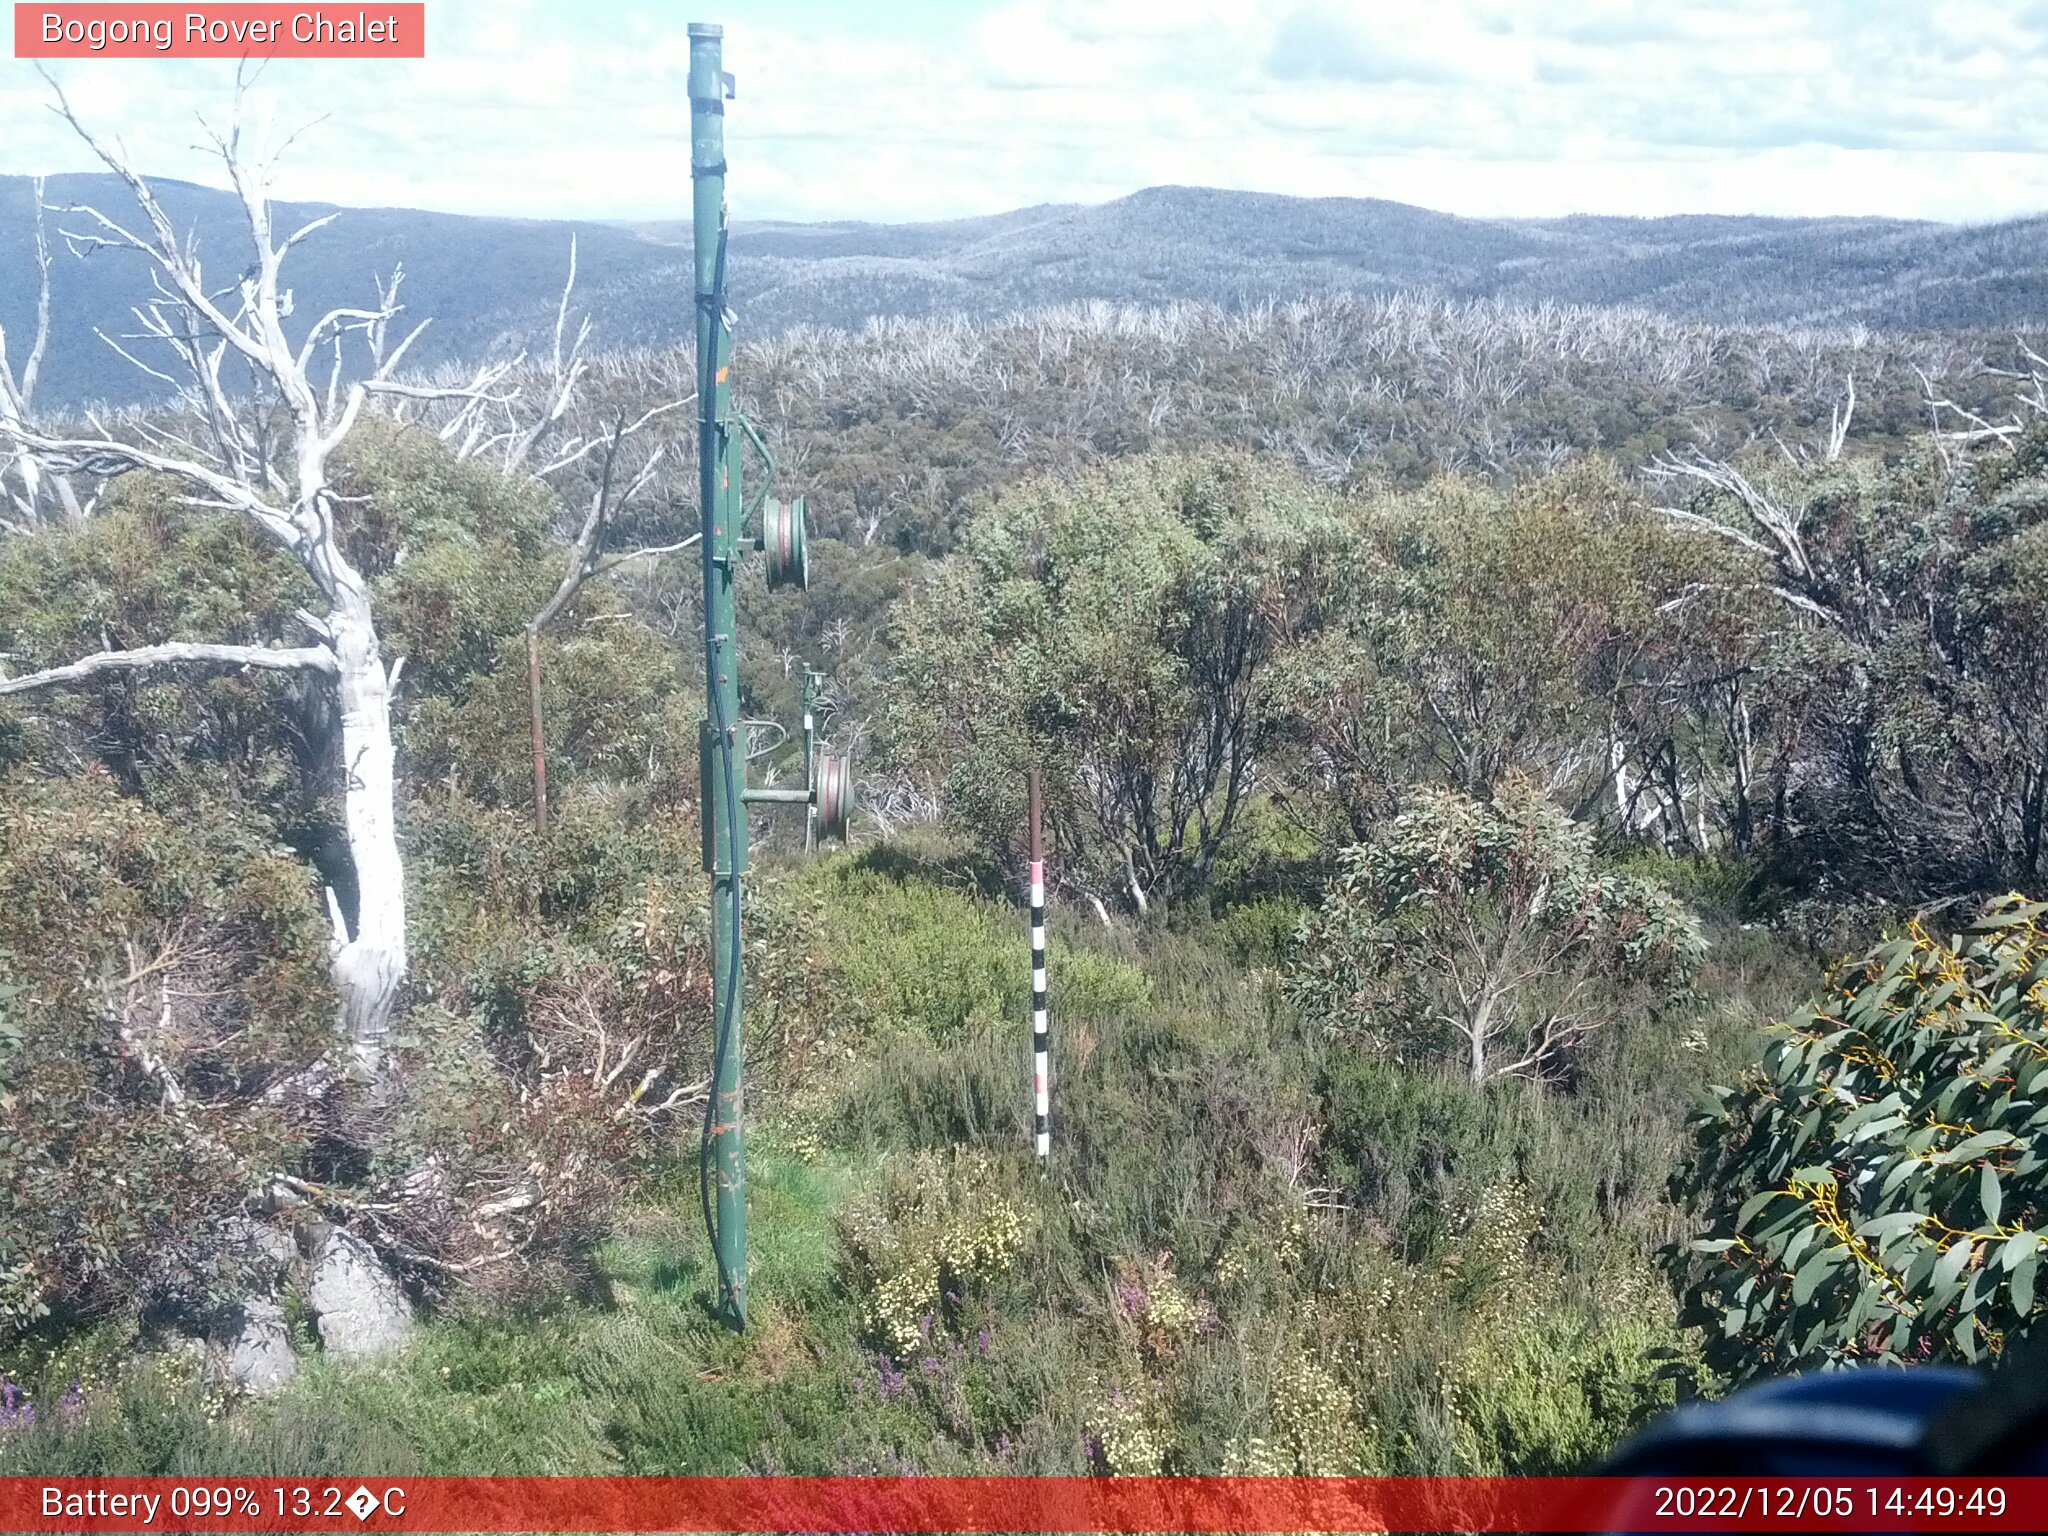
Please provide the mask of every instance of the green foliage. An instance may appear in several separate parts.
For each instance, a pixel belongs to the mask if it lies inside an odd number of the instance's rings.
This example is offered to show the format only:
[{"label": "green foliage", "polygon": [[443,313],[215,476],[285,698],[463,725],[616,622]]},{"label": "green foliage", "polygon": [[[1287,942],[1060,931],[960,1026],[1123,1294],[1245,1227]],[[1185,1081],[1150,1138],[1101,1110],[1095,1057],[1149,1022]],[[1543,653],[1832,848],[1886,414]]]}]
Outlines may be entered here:
[{"label": "green foliage", "polygon": [[1616,714],[1634,708],[1635,683],[1646,659],[1676,669],[1678,641],[1698,620],[1698,600],[1668,614],[1657,603],[1665,591],[1708,580],[1720,556],[1710,545],[1680,537],[1604,466],[1593,462],[1504,489],[1479,481],[1443,480],[1410,494],[1355,496],[1347,510],[1358,535],[1331,621],[1278,661],[1272,690],[1293,750],[1284,771],[1311,814],[1362,839],[1415,780],[1439,779],[1478,794],[1511,769],[1539,772],[1576,795],[1598,792],[1608,764],[1592,757],[1573,763],[1579,743],[1607,731]]},{"label": "green foliage", "polygon": [[2035,1285],[2048,1224],[2041,1090],[2048,1078],[2043,996],[2048,987],[2048,908],[2013,896],[1994,902],[1963,931],[1943,939],[1918,920],[1830,978],[1826,996],[1779,1027],[1762,1064],[1735,1087],[1715,1090],[1715,1108],[1697,1121],[1695,1152],[1674,1186],[1706,1219],[1706,1230],[1672,1258],[1686,1284],[1687,1320],[1705,1331],[1707,1362],[1730,1377],[1880,1359],[1978,1361],[2025,1335],[2044,1305]]},{"label": "green foliage", "polygon": [[[392,1218],[379,1238],[447,1264],[512,1247],[511,1289],[560,1284],[582,1263],[622,1188],[664,1156],[701,1056],[707,991],[700,936],[674,914],[702,907],[695,836],[674,805],[696,759],[672,653],[601,582],[590,586],[543,648],[557,816],[543,839],[521,811],[532,791],[523,627],[561,570],[548,497],[452,454],[429,433],[372,418],[350,441],[341,489],[357,500],[349,551],[373,577],[386,652],[407,658],[397,727],[409,783],[400,804],[411,882],[413,1016],[397,1026],[398,1077],[373,1104],[348,1089],[318,1109],[276,1089],[329,1048],[334,1020],[322,884],[347,908],[353,888],[339,821],[334,702],[317,676],[118,674],[6,702],[7,805],[0,812],[0,951],[6,951],[6,1072],[34,1089],[6,1099],[8,1230],[0,1245],[10,1327],[39,1313],[153,1306],[195,1314],[231,1290],[242,1270],[220,1228],[273,1170],[391,1190],[430,1161],[445,1199]],[[0,647],[31,666],[170,639],[302,645],[305,576],[244,520],[185,507],[166,483],[127,476],[93,517],[0,541]],[[510,1230],[466,1220],[465,1209],[532,1178],[538,1201]]]},{"label": "green foliage", "polygon": [[[1657,1197],[1678,1140],[1686,1087],[1717,1064],[1654,1028],[1609,1029],[1586,1043],[1569,1096],[1506,1080],[1482,1088],[1324,1044],[1199,929],[1149,934],[1141,948],[1085,927],[1062,937],[1065,950],[1146,977],[1143,991],[1057,1013],[1060,1117],[1052,1177],[1040,1179],[1018,1109],[1024,1086],[1021,1016],[977,1018],[925,1037],[912,1027],[853,1062],[821,1053],[798,1078],[771,1073],[752,1161],[754,1326],[737,1340],[717,1327],[690,1163],[611,1204],[616,1236],[598,1246],[579,1301],[457,1296],[401,1362],[342,1369],[317,1360],[281,1399],[219,1409],[201,1390],[59,1361],[15,1367],[49,1411],[33,1433],[0,1438],[6,1471],[523,1473],[948,1472],[1539,1472],[1575,1468],[1672,1399],[1647,1354],[1679,1345],[1646,1260],[1669,1211]],[[846,860],[799,879],[762,882],[770,908],[803,912],[811,889],[848,885],[850,916],[825,934],[821,958],[908,924],[973,934],[982,911],[1020,941],[1019,915]],[[448,1070],[442,1114],[492,1113],[493,1077]],[[465,1020],[414,1013],[412,1052],[433,1054]],[[904,1357],[887,1351],[878,1298],[918,1333]],[[90,1376],[82,1413],[60,1431],[54,1407],[76,1373]],[[877,1012],[874,973],[842,983],[848,1010]],[[945,1116],[893,1085],[913,1076],[939,1085]],[[615,907],[598,902],[576,942],[596,944]]]},{"label": "green foliage", "polygon": [[[822,998],[835,1004],[841,1034],[877,1045],[906,1034],[947,1044],[994,1026],[1029,1019],[1029,947],[1020,909],[883,871],[857,856],[838,858],[801,878],[801,888],[810,893],[819,928]],[[1130,965],[1090,947],[1054,940],[1048,962],[1061,1009],[1083,1015],[1140,1008],[1150,997],[1150,982]]]},{"label": "green foliage", "polygon": [[[110,486],[105,507],[89,519],[44,527],[34,537],[0,539],[0,647],[14,672],[67,663],[94,652],[179,640],[253,644],[304,644],[290,614],[313,597],[304,573],[243,518],[184,507],[173,482],[131,475]],[[294,675],[200,669],[183,678],[163,674],[107,673],[67,689],[0,700],[0,761],[63,774],[82,762],[99,762],[129,790],[153,796],[160,805],[238,802],[244,814],[268,819],[281,835],[298,839],[322,819],[308,787],[324,725],[319,682]]]},{"label": "green foliage", "polygon": [[[761,848],[747,928],[757,1325],[739,1341],[715,1329],[694,1206],[695,1114],[653,1112],[703,1072],[709,993],[695,820],[686,567],[591,584],[540,647],[555,816],[534,828],[523,625],[560,574],[559,507],[409,430],[371,421],[348,450],[352,553],[373,576],[388,651],[408,657],[399,704],[414,973],[387,1092],[339,1107],[348,1153],[260,1093],[317,1055],[331,1031],[318,886],[336,882],[330,708],[311,679],[110,677],[0,713],[0,1306],[43,1403],[67,1387],[45,1347],[114,1339],[77,1419],[0,1440],[6,1470],[1555,1472],[1576,1468],[1672,1397],[1647,1356],[1685,1353],[1651,1267],[1688,1089],[1735,1079],[1696,1165],[1722,1250],[1686,1258],[1693,1294],[1741,1313],[1707,1362],[1991,1352],[2020,1330],[2040,1244],[2029,1065],[2000,1029],[2038,1037],[2036,940],[1978,934],[1852,974],[1840,1037],[1779,1044],[1763,1077],[1733,1079],[1745,1032],[1838,905],[1834,877],[1880,887],[1898,867],[1956,886],[2040,863],[2046,438],[1952,478],[1919,461],[1788,472],[1765,487],[1797,510],[1816,574],[1787,606],[1770,561],[1663,515],[1597,462],[1507,483],[1534,443],[1617,444],[1626,458],[1792,406],[1769,358],[1701,341],[1738,402],[1704,418],[1661,383],[1594,400],[1541,336],[1529,390],[1450,421],[1447,390],[1395,407],[1439,363],[1377,345],[1390,390],[1314,422],[1270,385],[1287,358],[1380,330],[1311,305],[1292,315],[1186,316],[1145,337],[1069,320],[904,362],[890,384],[828,403],[798,370],[899,343],[814,341],[761,358],[821,512],[842,539],[815,592],[746,599],[780,645],[834,659],[841,731],[857,734],[879,681],[880,786],[914,807],[936,786],[973,859],[896,847],[787,872]],[[410,1275],[444,1304],[413,1357],[378,1369],[314,1366],[283,1400],[231,1409],[177,1370],[150,1325],[237,1285],[218,1230],[268,1168],[313,1172],[368,1209],[427,1169],[440,1207],[379,1220],[388,1244],[481,1267],[465,1291],[428,1264]],[[167,637],[295,644],[304,577],[244,530],[131,478],[92,520],[0,542],[0,645],[32,666]],[[1024,922],[1013,901],[1025,764],[1044,762],[1062,896],[1168,900],[1172,921],[1101,931],[1078,898],[1054,911],[1055,1163],[1030,1162]],[[1813,1215],[1827,1193],[1885,1226],[1848,1232],[1909,1294],[1867,1306]],[[788,704],[789,670],[767,644],[740,658],[756,704]],[[1293,441],[1307,471],[1207,448],[1221,410],[1235,440]],[[1106,357],[1152,356],[1158,379],[1079,389]],[[1459,342],[1486,377],[1530,378],[1475,330]],[[535,1205],[484,1227],[469,1212],[516,1184]],[[1451,461],[1498,463],[1501,483],[1421,479]],[[1705,492],[1689,510],[1743,528],[1744,509]],[[1364,433],[1385,444],[1366,474],[1337,462]],[[1781,932],[1744,922],[1807,887]],[[1887,1030],[1894,1083],[1856,1052]],[[1177,442],[1202,452],[1082,461]],[[1673,1005],[1695,971],[1710,1005]]]},{"label": "green foliage", "polygon": [[375,575],[380,633],[392,655],[405,655],[416,688],[434,696],[458,693],[466,680],[494,669],[504,639],[517,635],[560,578],[559,546],[551,535],[556,506],[541,487],[502,475],[485,461],[457,459],[432,433],[369,414],[352,432],[336,475],[340,492],[361,498],[349,526],[350,554],[360,568]]},{"label": "green foliage", "polygon": [[304,1133],[282,1104],[266,1102],[262,1092],[328,1047],[335,1013],[326,973],[327,920],[303,865],[219,806],[203,821],[168,817],[121,793],[104,772],[51,781],[17,771],[0,782],[0,1032],[0,1340],[51,1312],[71,1316],[222,1294],[239,1272],[215,1234],[264,1172],[292,1162]]},{"label": "green foliage", "polygon": [[[1780,874],[1804,885],[1827,879],[1910,899],[2034,882],[2048,853],[2039,770],[2048,741],[2048,479],[2041,470],[2048,425],[2037,421],[2013,443],[1962,460],[1919,449],[1891,460],[1851,459],[1808,468],[1759,464],[1741,487],[1703,485],[1682,511],[1735,532],[1756,527],[1744,495],[1798,530],[1798,555],[1745,557],[1746,581],[1771,583],[1796,604],[1722,657],[1746,665],[1751,677],[1722,685],[1745,709],[1707,708],[1695,720],[1726,739],[1706,756],[1734,778],[1725,814],[1745,849],[1754,826],[1768,827],[1780,849]],[[1747,739],[1748,753],[1725,751]]]},{"label": "green foliage", "polygon": [[[482,463],[457,460],[430,434],[372,419],[351,438],[342,483],[347,493],[367,498],[351,532],[358,560],[377,574],[376,599],[385,648],[405,658],[409,705],[400,713],[401,739],[413,783],[448,784],[485,805],[530,806],[533,793],[525,625],[549,598],[561,576],[562,553],[551,526],[557,509],[538,487],[509,479]],[[604,581],[589,584],[541,642],[542,694],[553,798],[561,804],[586,787],[646,781],[669,793],[696,778],[695,725],[680,685],[682,675],[673,646],[658,638]]]},{"label": "green foliage", "polygon": [[986,1155],[939,1159],[927,1153],[884,1171],[875,1188],[840,1218],[849,1289],[861,1299],[863,1321],[877,1345],[900,1359],[929,1347],[960,1321],[971,1291],[1011,1267],[1024,1241],[1023,1216],[995,1187],[995,1170]]},{"label": "green foliage", "polygon": [[1284,964],[1296,932],[1308,914],[1300,902],[1276,898],[1264,898],[1228,909],[1214,919],[1205,932],[1231,960],[1248,967],[1259,966],[1276,968]]},{"label": "green foliage", "polygon": [[1476,1084],[1497,1073],[1543,1075],[1558,1070],[1563,1054],[1607,1020],[1623,991],[1652,999],[1684,987],[1704,956],[1705,942],[1695,917],[1659,886],[1598,868],[1590,833],[1515,773],[1485,802],[1448,789],[1420,789],[1372,842],[1344,849],[1322,906],[1302,920],[1288,977],[1290,999],[1328,1033],[1424,1054],[1455,1051]]},{"label": "green foliage", "polygon": [[1296,633],[1315,624],[1343,551],[1344,531],[1317,493],[1297,478],[1237,455],[1112,463],[1073,482],[1033,483],[999,496],[964,534],[963,549],[902,605],[883,716],[899,761],[943,780],[947,811],[984,846],[1008,858],[1019,846],[1024,766],[1044,763],[1051,845],[1067,878],[1105,893],[1133,887],[1174,897],[1201,886],[1228,840],[1249,788],[1251,765],[1274,732],[1260,693],[1266,668]]},{"label": "green foliage", "polygon": [[1589,1307],[1561,1307],[1532,1297],[1527,1281],[1501,1290],[1522,1304],[1494,1309],[1460,1341],[1443,1374],[1445,1445],[1460,1473],[1475,1475],[1568,1475],[1592,1466],[1628,1433],[1673,1404],[1672,1390],[1648,1361],[1679,1354],[1668,1319],[1668,1302],[1654,1275],[1639,1269],[1612,1279]]}]

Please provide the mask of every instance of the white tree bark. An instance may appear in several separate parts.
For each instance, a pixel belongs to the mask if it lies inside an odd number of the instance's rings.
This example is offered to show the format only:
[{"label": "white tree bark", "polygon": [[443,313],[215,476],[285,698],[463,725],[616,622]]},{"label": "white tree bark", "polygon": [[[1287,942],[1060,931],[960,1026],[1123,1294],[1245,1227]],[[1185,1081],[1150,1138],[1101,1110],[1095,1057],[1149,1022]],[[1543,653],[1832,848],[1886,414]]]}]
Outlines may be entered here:
[{"label": "white tree bark", "polygon": [[[30,189],[35,206],[34,249],[38,278],[34,333],[17,375],[11,363],[5,329],[0,326],[0,422],[26,423],[31,420],[38,377],[49,342],[51,305],[51,256],[44,214],[42,178],[35,178]],[[34,457],[18,450],[0,460],[0,506],[15,513],[14,519],[0,518],[0,528],[24,533],[42,521],[52,498],[71,519],[83,518],[85,512],[68,477],[47,474]],[[7,485],[10,469],[19,486]]]},{"label": "white tree bark", "polygon": [[393,1008],[407,968],[405,883],[395,824],[396,775],[390,704],[396,668],[385,670],[366,590],[358,578],[338,592],[327,621],[333,637],[343,756],[345,825],[357,886],[357,916],[353,933],[347,933],[338,911],[332,961],[333,975],[343,1003],[343,1020],[355,1069],[372,1076],[382,1064]]},{"label": "white tree bark", "polygon": [[314,670],[332,675],[336,669],[333,654],[324,647],[287,648],[171,642],[162,645],[98,653],[69,664],[12,679],[0,674],[0,696],[77,682],[107,671],[137,671],[178,664],[215,664],[271,670]]},{"label": "white tree bark", "polygon": [[[503,403],[489,389],[510,365],[483,370],[466,388],[431,389],[396,380],[394,372],[423,325],[387,348],[399,278],[381,286],[376,309],[334,309],[314,321],[296,348],[284,331],[293,303],[278,274],[288,251],[334,217],[321,218],[279,241],[272,232],[268,184],[271,162],[244,153],[238,127],[213,142],[243,205],[255,260],[228,286],[203,278],[196,249],[179,236],[149,186],[119,155],[88,132],[52,80],[59,112],[134,195],[148,230],[138,234],[93,207],[71,208],[89,227],[63,233],[74,248],[105,247],[139,253],[151,264],[158,299],[136,310],[143,336],[169,349],[185,380],[171,379],[196,427],[187,437],[165,428],[138,428],[147,445],[104,436],[55,438],[36,430],[21,412],[0,412],[0,438],[51,473],[154,471],[183,482],[188,504],[244,514],[295,558],[329,606],[325,616],[299,615],[319,644],[299,649],[173,644],[106,653],[0,684],[0,693],[61,685],[106,670],[188,662],[311,669],[333,677],[340,712],[344,822],[359,897],[352,931],[331,890],[332,965],[352,1067],[367,1075],[382,1069],[391,1017],[407,967],[405,882],[395,827],[396,780],[390,704],[398,667],[384,664],[368,584],[342,549],[329,464],[372,395]],[[272,402],[235,397],[222,381],[222,360],[231,354],[243,360]],[[359,335],[369,355],[368,376],[341,388],[340,346],[348,335]],[[281,405],[291,421],[288,439],[280,442],[261,424],[266,404]],[[334,352],[334,370],[323,396],[310,382],[309,368],[323,349]],[[123,352],[159,379],[170,376]]]}]

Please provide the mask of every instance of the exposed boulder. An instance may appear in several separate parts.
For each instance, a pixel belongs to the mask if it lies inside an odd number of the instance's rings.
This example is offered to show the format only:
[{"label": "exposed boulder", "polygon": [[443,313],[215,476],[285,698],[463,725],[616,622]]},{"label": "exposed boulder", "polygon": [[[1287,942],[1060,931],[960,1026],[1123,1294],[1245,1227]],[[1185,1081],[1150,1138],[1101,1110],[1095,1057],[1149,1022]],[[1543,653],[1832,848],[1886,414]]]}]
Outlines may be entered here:
[{"label": "exposed boulder", "polygon": [[415,1325],[411,1307],[402,1287],[367,1244],[337,1227],[325,1226],[313,1237],[307,1304],[315,1317],[323,1349],[340,1358],[369,1358],[402,1349],[410,1341]]},{"label": "exposed boulder", "polygon": [[300,1363],[290,1346],[284,1311],[276,1302],[263,1298],[249,1298],[236,1306],[215,1338],[221,1373],[232,1386],[256,1396],[279,1392],[297,1373]]},{"label": "exposed boulder", "polygon": [[299,1260],[298,1246],[290,1233],[268,1222],[235,1215],[222,1224],[222,1241],[267,1282],[272,1284]]}]

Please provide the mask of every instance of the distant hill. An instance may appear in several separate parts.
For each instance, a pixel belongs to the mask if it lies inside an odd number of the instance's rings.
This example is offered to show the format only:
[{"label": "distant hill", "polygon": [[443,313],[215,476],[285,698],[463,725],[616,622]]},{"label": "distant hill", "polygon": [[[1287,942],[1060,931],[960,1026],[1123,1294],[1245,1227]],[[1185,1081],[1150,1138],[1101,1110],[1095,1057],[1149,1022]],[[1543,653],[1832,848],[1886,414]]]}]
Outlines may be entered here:
[{"label": "distant hill", "polygon": [[[337,304],[375,300],[375,276],[402,263],[407,277],[401,293],[411,313],[434,320],[410,356],[423,365],[476,356],[521,342],[552,312],[566,269],[571,231],[578,237],[580,270],[590,289],[630,288],[660,266],[674,266],[675,254],[615,226],[465,217],[412,210],[353,209],[293,251],[284,268],[300,317],[314,317]],[[101,248],[82,260],[66,250],[54,231],[90,228],[78,216],[49,215],[56,260],[53,278],[53,344],[42,386],[44,404],[72,404],[85,399],[134,400],[149,382],[92,335],[95,325],[114,335],[135,329],[128,308],[149,293],[145,259],[137,252]],[[32,183],[25,177],[0,177],[0,323],[7,331],[11,356],[25,348],[35,292]],[[172,180],[152,183],[174,224],[193,233],[207,271],[227,282],[250,258],[238,201],[229,193]],[[50,205],[89,204],[130,225],[140,214],[116,178],[102,175],[51,177],[43,194]],[[325,204],[279,204],[273,219],[285,231],[335,208]],[[687,271],[647,282],[651,292],[688,279]]]},{"label": "distant hill", "polygon": [[[744,338],[802,325],[853,327],[873,316],[989,315],[1090,298],[1141,304],[1192,298],[1230,304],[1318,291],[1435,293],[1449,297],[1634,306],[1685,319],[1807,327],[1862,324],[1881,329],[1983,329],[2038,325],[2048,314],[2048,216],[1971,227],[1875,218],[1785,219],[1707,216],[1483,221],[1374,199],[1307,199],[1199,188],[1155,187],[1100,206],[1046,205],[983,218],[912,224],[738,222],[732,238],[732,282]],[[288,268],[303,314],[372,295],[372,275],[403,262],[410,310],[436,322],[413,356],[426,365],[534,343],[550,322],[573,231],[579,243],[582,299],[597,317],[599,345],[613,350],[664,345],[689,330],[687,223],[602,224],[479,218],[397,209],[352,209],[295,253]],[[116,333],[146,285],[138,256],[105,249],[82,261],[60,250],[54,307],[59,339],[45,368],[45,404],[138,399],[148,382],[91,336],[94,324]],[[30,182],[0,177],[0,325],[20,337],[32,311]],[[165,204],[224,276],[244,260],[236,207],[226,192],[162,181]],[[53,177],[45,194],[52,203],[92,202],[120,217],[129,209],[121,186],[105,175]],[[327,204],[282,206],[280,224],[331,211]]]}]

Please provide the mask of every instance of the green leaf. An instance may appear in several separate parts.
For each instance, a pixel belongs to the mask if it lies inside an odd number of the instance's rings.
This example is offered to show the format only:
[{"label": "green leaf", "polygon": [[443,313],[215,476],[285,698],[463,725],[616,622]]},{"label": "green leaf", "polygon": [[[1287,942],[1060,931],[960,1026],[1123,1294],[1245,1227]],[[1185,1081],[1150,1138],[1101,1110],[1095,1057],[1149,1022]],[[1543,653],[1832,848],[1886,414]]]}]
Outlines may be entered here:
[{"label": "green leaf", "polygon": [[1980,1199],[1987,1222],[1996,1226],[2002,1206],[2002,1193],[1996,1170],[1988,1163],[1983,1166],[1980,1177]]},{"label": "green leaf", "polygon": [[2010,1291],[2014,1308],[2023,1319],[2033,1311],[2035,1289],[2035,1277],[2040,1249],[2032,1248],[2019,1260],[2012,1273],[2010,1281]]},{"label": "green leaf", "polygon": [[1810,1245],[1824,1236],[1823,1230],[1811,1224],[1802,1226],[1786,1243],[1778,1260],[1788,1268],[1796,1268],[1802,1256]]},{"label": "green leaf", "polygon": [[1978,1357],[1975,1319],[1969,1316],[1963,1316],[1952,1329],[1952,1337],[1957,1347],[1969,1362],[1975,1363]]},{"label": "green leaf", "polygon": [[1942,1250],[1930,1242],[1915,1254],[1909,1262],[1902,1279],[1907,1291],[1916,1291],[1924,1287],[1929,1281],[1933,1271],[1940,1261]]},{"label": "green leaf", "polygon": [[1951,1164],[1964,1161],[1984,1151],[2018,1144],[2017,1138],[2007,1131],[1996,1130],[1976,1133],[1955,1146],[1935,1155],[1938,1161]]},{"label": "green leaf", "polygon": [[1890,1196],[1900,1184],[1908,1179],[1919,1169],[1920,1165],[1910,1159],[1898,1159],[1887,1173],[1881,1185],[1881,1195]]},{"label": "green leaf", "polygon": [[1880,1239],[1922,1226],[1929,1218],[1923,1213],[1908,1211],[1887,1213],[1873,1218],[1859,1225],[1855,1230],[1858,1236],[1873,1239]]},{"label": "green leaf", "polygon": [[2039,1232],[2025,1231],[2008,1238],[2001,1246],[1999,1257],[1999,1265],[2008,1272],[2014,1269],[2023,1257],[2043,1245],[2044,1239]]},{"label": "green leaf", "polygon": [[1738,1211],[1735,1224],[1738,1231],[1746,1229],[1755,1215],[1764,1209],[1774,1201],[1784,1197],[1781,1191],[1764,1191],[1745,1201]]},{"label": "green leaf", "polygon": [[1807,1260],[1795,1274],[1791,1290],[1791,1297],[1794,1305],[1804,1305],[1824,1278],[1841,1263],[1841,1249],[1824,1249]]},{"label": "green leaf", "polygon": [[1970,1257],[1975,1244],[1968,1238],[1958,1238],[1942,1254],[1930,1278],[1930,1296],[1938,1296],[1955,1286],[1957,1279]]}]

